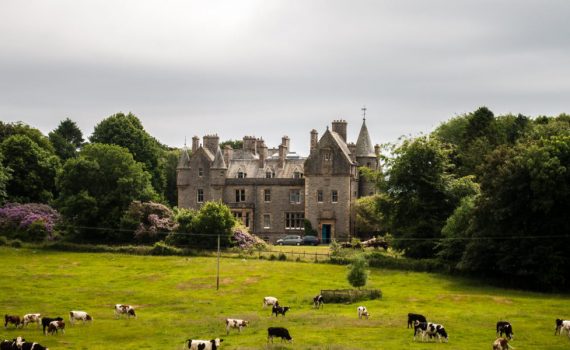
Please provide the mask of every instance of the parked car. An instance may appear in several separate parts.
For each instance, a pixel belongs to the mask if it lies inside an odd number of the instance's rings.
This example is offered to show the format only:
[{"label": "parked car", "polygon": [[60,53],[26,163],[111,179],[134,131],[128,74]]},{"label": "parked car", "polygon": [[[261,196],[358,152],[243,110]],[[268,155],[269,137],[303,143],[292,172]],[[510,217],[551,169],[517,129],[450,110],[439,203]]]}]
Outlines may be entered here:
[{"label": "parked car", "polygon": [[320,240],[318,237],[310,235],[307,235],[303,237],[302,242],[303,245],[311,245],[316,246],[320,244]]},{"label": "parked car", "polygon": [[296,245],[298,246],[302,244],[303,240],[300,235],[288,235],[281,239],[278,239],[276,242],[277,245]]}]

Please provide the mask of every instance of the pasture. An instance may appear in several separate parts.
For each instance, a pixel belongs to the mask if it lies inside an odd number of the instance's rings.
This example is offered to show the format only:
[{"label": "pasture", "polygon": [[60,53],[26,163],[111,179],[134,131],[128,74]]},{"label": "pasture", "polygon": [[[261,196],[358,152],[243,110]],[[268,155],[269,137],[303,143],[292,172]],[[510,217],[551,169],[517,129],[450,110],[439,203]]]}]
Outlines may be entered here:
[{"label": "pasture", "polygon": [[[345,266],[299,262],[230,258],[221,259],[220,291],[216,291],[216,259],[208,257],[161,257],[39,251],[1,247],[0,254],[2,262],[0,304],[0,314],[42,313],[45,317],[63,316],[67,324],[65,334],[46,336],[34,324],[22,329],[0,327],[0,338],[13,338],[19,335],[47,346],[52,350],[63,349],[182,349],[187,338],[201,339],[224,338],[221,349],[401,349],[490,349],[495,336],[495,322],[508,319],[513,325],[515,340],[510,344],[517,349],[569,349],[570,341],[567,336],[554,336],[555,318],[570,318],[568,295],[552,295],[491,288],[470,280],[434,274],[371,269],[368,287],[382,289],[383,299],[359,303],[366,305],[371,315],[369,320],[358,320],[356,309],[359,304],[326,304],[322,310],[312,310],[312,297],[322,289],[348,288]],[[443,324],[451,337],[449,343],[417,342],[412,341],[413,330],[406,328],[407,312],[423,313],[431,321]],[[292,344],[281,344],[278,339],[273,346],[266,346],[268,326],[282,326],[288,328],[294,339]],[[269,295],[279,298],[281,305],[292,307],[285,317],[270,317],[271,309],[262,309],[262,298]],[[85,310],[94,318],[92,324],[69,326],[69,310]],[[235,329],[226,337],[224,321],[226,317],[250,320],[250,325],[239,335]],[[135,305],[138,319],[114,318],[113,306],[118,303]]]}]

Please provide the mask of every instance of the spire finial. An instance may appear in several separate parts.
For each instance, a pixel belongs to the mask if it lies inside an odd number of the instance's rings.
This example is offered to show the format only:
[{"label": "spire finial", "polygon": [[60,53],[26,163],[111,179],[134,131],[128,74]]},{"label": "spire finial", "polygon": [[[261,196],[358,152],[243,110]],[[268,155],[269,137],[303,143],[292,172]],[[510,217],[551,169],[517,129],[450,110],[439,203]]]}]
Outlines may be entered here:
[{"label": "spire finial", "polygon": [[363,121],[367,120],[366,119],[366,110],[367,110],[366,106],[364,106],[360,109],[363,111]]},{"label": "spire finial", "polygon": [[187,146],[187,138],[185,135],[184,143],[184,147],[186,150]]}]

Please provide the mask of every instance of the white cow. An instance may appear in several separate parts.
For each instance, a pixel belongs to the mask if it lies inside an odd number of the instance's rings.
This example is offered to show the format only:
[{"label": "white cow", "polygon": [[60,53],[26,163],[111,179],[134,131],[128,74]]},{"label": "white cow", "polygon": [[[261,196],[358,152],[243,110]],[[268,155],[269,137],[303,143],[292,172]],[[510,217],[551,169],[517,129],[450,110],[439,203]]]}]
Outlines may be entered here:
[{"label": "white cow", "polygon": [[570,320],[568,320],[556,319],[556,324],[555,335],[558,334],[562,334],[564,331],[568,332],[568,336],[570,337]]},{"label": "white cow", "polygon": [[266,296],[263,301],[263,305],[264,309],[266,306],[273,306],[278,305],[278,299],[274,297],[270,296]]},{"label": "white cow", "polygon": [[364,317],[367,319],[368,319],[370,315],[369,314],[366,307],[364,306],[360,306],[357,308],[358,318],[361,319]]},{"label": "white cow", "polygon": [[28,314],[24,315],[22,323],[23,323],[23,326],[27,326],[27,324],[36,322],[38,327],[39,327],[41,318],[41,314],[37,313],[34,314]]},{"label": "white cow", "polygon": [[80,320],[84,323],[87,321],[91,321],[93,320],[91,316],[84,311],[70,311],[70,324],[72,324],[73,325],[76,320]]},{"label": "white cow", "polygon": [[208,340],[195,340],[189,339],[187,340],[188,344],[188,349],[193,350],[216,350],[220,347],[220,343],[223,342],[223,339],[217,338],[216,339]]},{"label": "white cow", "polygon": [[249,322],[250,321],[247,321],[239,319],[234,319],[228,318],[230,319],[226,319],[226,327],[227,335],[229,335],[230,329],[231,328],[237,328],[239,333],[241,333],[242,328],[247,326]]},{"label": "white cow", "polygon": [[121,314],[126,314],[128,319],[131,316],[136,317],[135,309],[130,305],[122,304],[116,304],[115,307],[115,314],[116,318],[119,318]]}]

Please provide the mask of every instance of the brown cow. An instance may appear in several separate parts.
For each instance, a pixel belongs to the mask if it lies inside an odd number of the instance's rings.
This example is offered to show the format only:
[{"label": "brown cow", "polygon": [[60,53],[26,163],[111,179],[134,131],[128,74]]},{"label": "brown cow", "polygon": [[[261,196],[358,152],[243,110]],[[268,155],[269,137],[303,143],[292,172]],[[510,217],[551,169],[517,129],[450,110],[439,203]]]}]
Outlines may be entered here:
[{"label": "brown cow", "polygon": [[13,324],[17,327],[20,326],[21,322],[21,320],[19,316],[15,315],[9,315],[5,314],[5,329],[9,323]]},{"label": "brown cow", "polygon": [[48,326],[48,333],[53,334],[58,332],[58,330],[61,330],[63,335],[66,332],[64,331],[65,327],[65,322],[63,321],[52,321]]},{"label": "brown cow", "polygon": [[508,340],[504,338],[500,337],[501,338],[497,338],[493,343],[493,350],[507,350],[510,348],[511,348],[508,344]]}]

